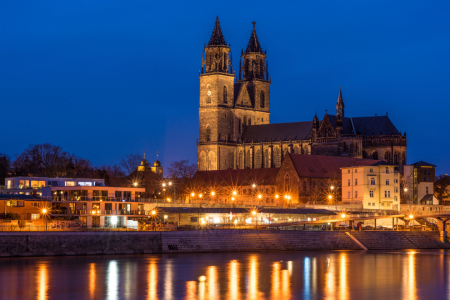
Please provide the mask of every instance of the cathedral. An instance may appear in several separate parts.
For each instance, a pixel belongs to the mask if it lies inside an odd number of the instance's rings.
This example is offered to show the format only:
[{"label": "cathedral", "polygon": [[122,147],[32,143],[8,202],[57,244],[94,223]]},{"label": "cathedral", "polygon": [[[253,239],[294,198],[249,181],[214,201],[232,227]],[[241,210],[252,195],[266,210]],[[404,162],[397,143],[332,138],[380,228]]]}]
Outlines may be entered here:
[{"label": "cathedral", "polygon": [[199,138],[197,145],[198,171],[213,170],[272,168],[279,168],[284,156],[288,153],[380,159],[397,165],[400,172],[406,163],[406,152],[407,148],[406,133],[402,135],[387,116],[349,117],[345,116],[345,106],[341,91],[339,91],[335,115],[326,112],[320,121],[316,113],[311,121],[270,124],[270,90],[271,80],[268,67],[267,52],[263,50],[257,36],[254,22],[249,42],[245,51],[242,49],[237,78],[234,71],[230,46],[226,43],[217,17],[211,38],[204,48],[200,76]]}]

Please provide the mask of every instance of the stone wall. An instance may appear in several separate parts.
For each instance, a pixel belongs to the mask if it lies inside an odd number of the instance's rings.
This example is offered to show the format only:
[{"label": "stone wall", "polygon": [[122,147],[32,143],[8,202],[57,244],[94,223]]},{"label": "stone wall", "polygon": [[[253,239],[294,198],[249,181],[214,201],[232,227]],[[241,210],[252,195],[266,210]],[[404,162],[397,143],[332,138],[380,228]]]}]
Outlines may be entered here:
[{"label": "stone wall", "polygon": [[[16,256],[91,255],[126,254],[173,253],[206,252],[278,251],[359,250],[363,249],[353,239],[344,232],[334,231],[267,231],[245,230],[202,230],[198,231],[158,232],[106,232],[24,233],[0,233],[0,257]],[[400,232],[367,231],[365,232],[351,232],[368,249],[404,249],[449,248],[444,244],[439,242],[439,232]]]}]

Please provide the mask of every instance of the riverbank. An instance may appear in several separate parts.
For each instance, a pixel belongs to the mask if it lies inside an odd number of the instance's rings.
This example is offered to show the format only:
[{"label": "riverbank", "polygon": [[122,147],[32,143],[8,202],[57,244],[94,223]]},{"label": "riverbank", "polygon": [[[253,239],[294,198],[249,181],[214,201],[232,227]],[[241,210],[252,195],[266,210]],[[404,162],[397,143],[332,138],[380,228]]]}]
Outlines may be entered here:
[{"label": "riverbank", "polygon": [[286,251],[360,250],[426,249],[450,249],[450,245],[439,242],[439,232],[381,231],[356,231],[349,233],[341,231],[295,231],[243,230],[201,230],[197,231],[151,232],[46,232],[0,233],[0,257],[53,256],[129,254],[225,252]]}]

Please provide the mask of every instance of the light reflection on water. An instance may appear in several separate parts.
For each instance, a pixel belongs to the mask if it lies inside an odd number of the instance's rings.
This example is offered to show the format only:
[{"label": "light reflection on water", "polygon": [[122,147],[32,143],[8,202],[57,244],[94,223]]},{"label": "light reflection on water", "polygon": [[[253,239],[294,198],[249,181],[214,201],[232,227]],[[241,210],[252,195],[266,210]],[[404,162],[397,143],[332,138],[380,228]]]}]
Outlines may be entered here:
[{"label": "light reflection on water", "polygon": [[46,300],[66,298],[71,299],[146,299],[150,300],[163,299],[226,299],[233,300],[256,299],[384,299],[405,299],[409,300],[424,299],[449,299],[450,265],[450,256],[443,250],[415,252],[311,252],[245,253],[156,255],[128,256],[29,258],[3,259],[0,271],[0,299],[31,299]]}]

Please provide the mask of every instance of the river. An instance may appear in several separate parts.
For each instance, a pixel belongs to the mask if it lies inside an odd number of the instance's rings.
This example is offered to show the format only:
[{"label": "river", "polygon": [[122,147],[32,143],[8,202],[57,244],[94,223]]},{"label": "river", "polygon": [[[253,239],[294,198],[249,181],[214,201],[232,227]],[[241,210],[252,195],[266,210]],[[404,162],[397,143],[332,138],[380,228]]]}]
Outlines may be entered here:
[{"label": "river", "polygon": [[157,255],[104,256],[12,258],[2,258],[0,268],[0,299],[110,299],[228,299],[232,300],[247,299],[367,299],[449,299],[450,275],[450,253],[443,250],[404,250],[400,251],[365,251],[296,252],[232,253]]}]

